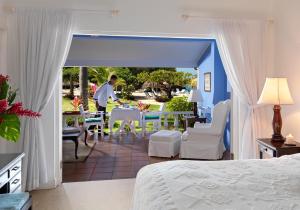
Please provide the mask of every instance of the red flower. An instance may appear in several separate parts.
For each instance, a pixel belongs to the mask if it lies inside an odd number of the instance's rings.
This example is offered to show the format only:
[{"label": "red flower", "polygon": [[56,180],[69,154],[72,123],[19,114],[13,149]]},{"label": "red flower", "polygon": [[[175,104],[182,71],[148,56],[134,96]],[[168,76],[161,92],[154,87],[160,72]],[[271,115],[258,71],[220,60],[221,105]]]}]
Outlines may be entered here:
[{"label": "red flower", "polygon": [[32,110],[23,109],[22,104],[21,102],[18,102],[14,104],[7,110],[7,114],[16,114],[18,116],[36,117],[40,117],[41,116],[40,113],[31,111]]},{"label": "red flower", "polygon": [[8,76],[3,76],[5,75],[0,74],[0,86],[3,82],[8,81],[9,76],[8,78]]},{"label": "red flower", "polygon": [[4,113],[8,107],[8,101],[6,99],[2,99],[1,101],[0,99],[0,113]]}]

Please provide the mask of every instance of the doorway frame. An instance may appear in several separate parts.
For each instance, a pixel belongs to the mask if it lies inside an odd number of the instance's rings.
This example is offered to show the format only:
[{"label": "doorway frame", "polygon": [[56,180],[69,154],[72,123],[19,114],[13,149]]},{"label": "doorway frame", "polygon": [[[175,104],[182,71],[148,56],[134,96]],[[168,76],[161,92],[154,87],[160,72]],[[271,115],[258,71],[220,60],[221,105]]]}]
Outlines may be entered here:
[{"label": "doorway frame", "polygon": [[[76,32],[72,35],[81,35],[104,36],[116,36],[120,37],[145,38],[149,37],[150,38],[180,39],[199,39],[216,40],[216,38],[210,34],[204,34],[182,33],[174,33],[140,32],[126,32],[108,31],[100,32],[96,30],[89,30],[84,32],[82,31]],[[56,86],[54,92],[56,105],[59,103],[57,107],[55,115],[59,121],[58,123],[59,139],[56,146],[59,152],[55,157],[58,167],[56,181],[56,185],[62,184],[62,144],[63,146],[62,137],[62,128],[63,130],[62,120],[62,74],[60,74],[58,81],[55,86]],[[238,121],[239,117],[239,103],[235,93],[231,87],[231,92],[230,97],[231,101],[230,124],[230,155],[233,159],[237,159],[238,157],[239,146],[238,141],[240,134],[240,129]]]}]

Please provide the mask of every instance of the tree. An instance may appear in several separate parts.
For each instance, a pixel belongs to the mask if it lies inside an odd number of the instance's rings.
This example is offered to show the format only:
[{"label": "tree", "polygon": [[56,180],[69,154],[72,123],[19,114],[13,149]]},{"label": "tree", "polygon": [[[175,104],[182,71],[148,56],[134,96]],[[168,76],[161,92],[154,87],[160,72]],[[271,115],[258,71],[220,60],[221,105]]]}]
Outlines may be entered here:
[{"label": "tree", "polygon": [[91,77],[91,81],[97,83],[97,86],[99,86],[106,82],[108,79],[110,73],[109,70],[111,69],[104,67],[89,67],[88,70],[89,76]]},{"label": "tree", "polygon": [[89,109],[88,105],[89,91],[88,93],[89,88],[88,79],[88,67],[80,67],[80,91],[81,99],[84,109],[87,110]]},{"label": "tree", "polygon": [[75,85],[74,84],[75,82],[79,82],[79,68],[77,67],[64,67],[63,70],[63,81],[64,83],[68,83],[70,91],[68,95],[70,98],[74,98],[74,89]]},{"label": "tree", "polygon": [[136,76],[132,74],[131,70],[128,68],[114,68],[114,75],[115,73],[118,77],[119,78],[123,79],[125,81],[126,85],[130,85],[130,84],[134,85],[137,81]]},{"label": "tree", "polygon": [[191,82],[191,87],[193,88],[197,88],[198,80],[196,77],[192,79]]},{"label": "tree", "polygon": [[150,73],[146,72],[141,73],[137,75],[138,80],[144,83],[146,82],[150,83],[152,87],[150,88],[157,88],[161,90],[168,99],[172,99],[172,95],[171,93],[174,89],[185,86],[186,84],[190,84],[192,78],[192,74],[188,73],[164,70],[162,69],[163,70],[154,71]]},{"label": "tree", "polygon": [[118,68],[113,68],[113,73],[118,76],[117,86],[122,86],[122,97],[126,99],[131,99],[133,98],[132,94],[137,87],[138,82],[136,76],[132,74],[131,70],[129,68],[125,68],[122,67]]},{"label": "tree", "polygon": [[120,91],[119,90],[123,91],[123,88],[127,85],[125,80],[123,78],[119,78],[116,83],[115,85],[116,87],[116,91]]},{"label": "tree", "polygon": [[[137,76],[139,74],[143,72],[145,72],[152,73],[150,72],[161,70],[161,68],[156,68],[140,67],[129,67],[128,69],[130,70],[133,75]],[[165,68],[163,69],[167,71],[171,71],[175,72],[176,70],[176,68]]]},{"label": "tree", "polygon": [[[140,74],[143,73],[149,73],[160,70],[162,68],[155,68],[139,67],[130,67],[127,69],[129,69],[131,74],[136,77]],[[136,89],[140,89],[142,87],[143,83],[144,82],[140,82],[137,78],[134,84],[134,86]],[[164,68],[164,70],[169,71],[171,71],[176,72],[176,68]]]}]

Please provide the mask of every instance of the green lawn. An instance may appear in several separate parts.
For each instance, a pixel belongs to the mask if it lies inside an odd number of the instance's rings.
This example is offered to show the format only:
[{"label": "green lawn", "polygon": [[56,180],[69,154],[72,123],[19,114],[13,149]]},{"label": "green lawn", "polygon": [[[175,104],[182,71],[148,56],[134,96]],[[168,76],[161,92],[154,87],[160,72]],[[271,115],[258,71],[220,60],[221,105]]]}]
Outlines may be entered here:
[{"label": "green lawn", "polygon": [[[73,107],[71,103],[71,100],[68,98],[63,97],[63,112],[66,111],[73,111]],[[118,103],[109,100],[107,107],[107,112],[111,112],[111,111]],[[89,99],[89,111],[91,112],[95,112],[96,110],[95,104],[93,99]],[[159,105],[157,105],[151,104],[149,110],[154,111],[158,111],[159,109]],[[122,101],[131,105],[137,105],[137,101],[122,100]],[[116,131],[119,127],[121,122],[116,122],[114,126],[113,132],[114,131]],[[152,131],[153,129],[153,125],[150,123],[148,123],[147,126],[147,131]],[[174,123],[174,119],[170,118],[169,120],[168,118],[169,124],[170,125],[172,125]],[[138,122],[136,122],[136,131],[141,131],[141,129],[142,128],[138,127]],[[71,118],[70,118],[66,120],[68,124],[72,124],[73,123]],[[107,129],[106,127],[105,132],[108,132],[108,128]],[[82,119],[79,119],[79,122],[82,122]]]}]

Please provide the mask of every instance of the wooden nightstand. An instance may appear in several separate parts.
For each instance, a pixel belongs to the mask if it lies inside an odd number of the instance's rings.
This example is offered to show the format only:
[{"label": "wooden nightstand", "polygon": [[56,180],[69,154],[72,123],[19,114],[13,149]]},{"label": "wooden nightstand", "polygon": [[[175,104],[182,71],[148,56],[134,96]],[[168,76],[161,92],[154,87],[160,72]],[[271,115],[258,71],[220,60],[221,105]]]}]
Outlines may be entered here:
[{"label": "wooden nightstand", "polygon": [[293,143],[297,146],[288,146],[281,142],[274,142],[270,139],[264,138],[266,139],[260,138],[262,139],[257,139],[258,146],[260,155],[260,159],[264,159],[264,155],[266,155],[270,157],[280,157],[284,155],[291,155],[296,153],[300,153],[300,143],[294,142]]},{"label": "wooden nightstand", "polygon": [[206,117],[199,117],[197,120],[195,116],[184,116],[185,121],[184,122],[184,127],[186,131],[187,127],[194,127],[195,122],[206,123],[207,121]]}]

